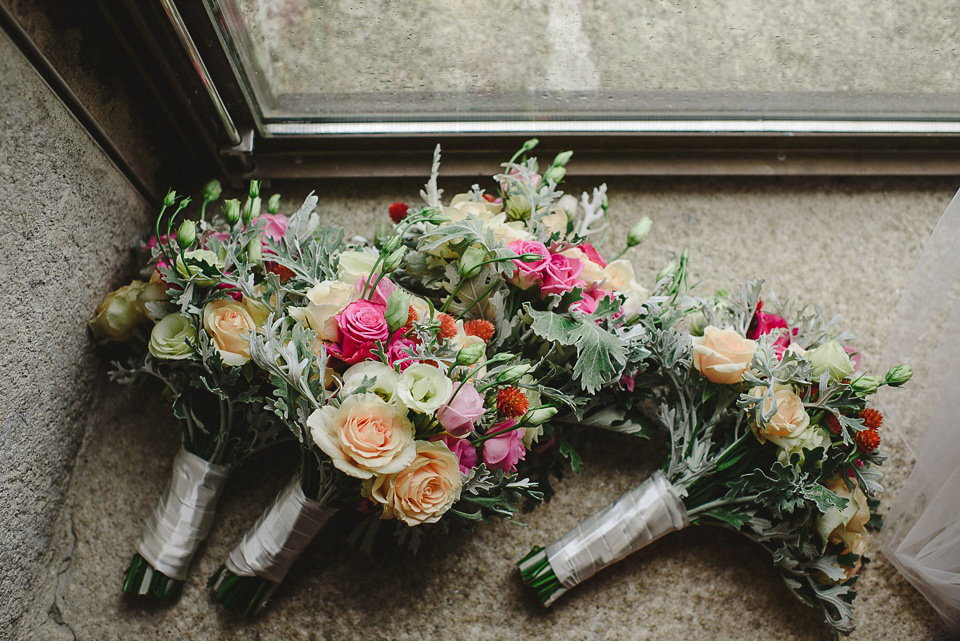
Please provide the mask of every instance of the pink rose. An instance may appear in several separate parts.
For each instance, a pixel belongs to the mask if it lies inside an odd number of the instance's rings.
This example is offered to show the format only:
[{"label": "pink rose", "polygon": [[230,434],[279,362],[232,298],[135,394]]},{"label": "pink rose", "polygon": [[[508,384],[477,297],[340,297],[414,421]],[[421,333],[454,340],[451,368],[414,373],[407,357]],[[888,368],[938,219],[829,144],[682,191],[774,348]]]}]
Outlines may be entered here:
[{"label": "pink rose", "polygon": [[437,411],[437,419],[449,435],[461,438],[473,431],[474,423],[485,413],[484,400],[483,396],[479,394],[473,385],[465,383],[451,400]]},{"label": "pink rose", "polygon": [[351,303],[340,313],[335,316],[341,336],[341,341],[339,347],[331,346],[331,351],[339,358],[345,362],[352,364],[371,358],[373,349],[376,342],[386,340],[389,334],[389,328],[384,317],[385,309],[384,305],[362,299]]},{"label": "pink rose", "polygon": [[495,469],[500,469],[506,472],[513,472],[518,461],[524,459],[526,451],[523,442],[523,429],[513,429],[517,422],[515,418],[493,425],[490,432],[497,435],[483,442],[483,459],[488,468]]},{"label": "pink rose", "polygon": [[625,389],[629,392],[634,392],[635,386],[635,376],[623,375],[619,382],[620,386]]},{"label": "pink rose", "polygon": [[[368,298],[371,302],[385,306],[390,296],[398,287],[388,278],[384,277],[378,282],[374,291],[370,293]],[[362,294],[367,287],[368,283],[366,278],[359,278],[356,283],[356,290]]]},{"label": "pink rose", "polygon": [[[848,346],[844,346],[843,348],[847,353],[850,357],[854,365],[854,373],[860,371],[861,363],[861,354],[859,350],[855,348]],[[796,330],[793,331],[796,333]]]},{"label": "pink rose", "polygon": [[[612,298],[613,295],[598,288],[583,292],[581,299],[570,304],[569,311],[577,310],[585,314],[592,314],[596,309],[601,300],[608,297]],[[622,313],[615,314],[615,317],[619,317]]]},{"label": "pink rose", "polygon": [[280,242],[285,234],[289,220],[287,216],[280,214],[262,214],[255,220],[264,223],[264,229],[262,237],[276,242]]},{"label": "pink rose", "polygon": [[608,265],[591,243],[584,243],[579,246],[580,250],[584,252],[591,261],[598,264],[601,267],[605,267]]},{"label": "pink rose", "polygon": [[512,260],[516,268],[508,278],[509,282],[523,289],[527,289],[533,285],[542,282],[542,273],[549,261],[550,252],[542,242],[518,240],[509,244],[508,248],[518,255],[529,254],[540,254],[544,259],[527,262],[517,259]]},{"label": "pink rose", "polygon": [[161,243],[164,245],[169,245],[170,241],[170,235],[162,235],[158,242],[158,237],[154,235],[150,237],[144,245],[144,250],[151,250],[158,247]]},{"label": "pink rose", "polygon": [[391,342],[386,351],[388,361],[391,367],[397,367],[401,372],[411,365],[417,362],[414,357],[416,344],[413,340],[405,338],[395,337]]},{"label": "pink rose", "polygon": [[[778,359],[781,359],[784,353],[791,343],[791,333],[778,331],[787,329],[788,325],[785,319],[777,315],[767,313],[759,310],[763,303],[761,303],[747,333],[747,338],[755,340],[760,336],[775,332],[776,330],[780,335],[773,344],[773,349]],[[794,327],[792,335],[796,334],[798,330]]]},{"label": "pink rose", "polygon": [[579,260],[559,254],[552,254],[549,261],[545,266],[542,273],[542,282],[540,287],[541,295],[557,294],[561,295],[570,291],[575,287],[583,283],[577,278],[583,269],[583,263]]},{"label": "pink rose", "polygon": [[469,440],[456,438],[447,435],[441,439],[453,453],[457,456],[460,470],[462,474],[468,475],[471,469],[477,466],[479,458],[476,446],[472,444]]}]

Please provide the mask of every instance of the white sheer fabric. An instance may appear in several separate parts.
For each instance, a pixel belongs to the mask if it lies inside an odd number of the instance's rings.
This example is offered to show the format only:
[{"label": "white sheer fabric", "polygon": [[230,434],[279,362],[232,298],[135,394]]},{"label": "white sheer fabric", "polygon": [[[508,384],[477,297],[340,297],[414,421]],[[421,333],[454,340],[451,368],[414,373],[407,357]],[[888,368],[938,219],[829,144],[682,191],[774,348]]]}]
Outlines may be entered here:
[{"label": "white sheer fabric", "polygon": [[890,427],[900,432],[916,462],[913,471],[894,500],[887,517],[881,540],[882,551],[900,571],[933,605],[955,633],[960,633],[960,195],[959,191],[939,221],[906,288],[900,304],[898,318],[885,354],[885,366],[904,361],[915,368],[914,380],[903,390],[894,390],[881,398]]}]

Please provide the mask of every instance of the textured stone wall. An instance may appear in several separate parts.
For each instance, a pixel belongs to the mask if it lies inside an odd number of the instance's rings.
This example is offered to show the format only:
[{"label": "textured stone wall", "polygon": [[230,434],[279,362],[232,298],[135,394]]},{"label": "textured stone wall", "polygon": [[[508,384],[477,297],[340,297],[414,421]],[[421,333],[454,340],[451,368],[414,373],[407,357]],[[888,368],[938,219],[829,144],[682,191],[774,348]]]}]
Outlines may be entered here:
[{"label": "textured stone wall", "polygon": [[104,292],[123,278],[130,267],[129,250],[146,225],[146,205],[25,60],[7,36],[0,32],[0,200],[2,207],[0,237],[0,372],[0,545],[0,639],[19,630],[23,638],[52,638],[61,617],[52,597],[61,561],[71,553],[56,535],[69,531],[69,525],[58,521],[79,444],[88,424],[98,422],[92,412],[103,369],[84,324]]}]

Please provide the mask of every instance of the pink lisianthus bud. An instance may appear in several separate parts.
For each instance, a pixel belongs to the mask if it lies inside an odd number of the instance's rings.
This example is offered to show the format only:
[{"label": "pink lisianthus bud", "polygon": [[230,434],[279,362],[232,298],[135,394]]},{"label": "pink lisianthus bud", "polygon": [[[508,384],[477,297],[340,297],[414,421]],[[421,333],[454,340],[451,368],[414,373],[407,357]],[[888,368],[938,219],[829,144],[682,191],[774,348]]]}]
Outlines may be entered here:
[{"label": "pink lisianthus bud", "polygon": [[401,372],[411,365],[417,362],[412,355],[417,344],[413,340],[406,338],[395,337],[391,342],[386,352],[388,361],[391,367],[397,367]]},{"label": "pink lisianthus bud", "polygon": [[466,383],[460,388],[449,402],[438,410],[436,415],[438,420],[449,435],[459,438],[465,437],[472,431],[476,422],[485,412],[484,399],[472,384]]},{"label": "pink lisianthus bud", "polygon": [[621,387],[629,392],[634,392],[635,388],[635,376],[623,375],[620,380],[619,383]]},{"label": "pink lisianthus bud", "polygon": [[508,248],[518,255],[531,254],[540,254],[544,259],[527,262],[517,259],[512,261],[516,268],[508,277],[508,281],[522,289],[526,289],[542,281],[542,273],[549,260],[550,252],[542,242],[518,240],[509,244]]},{"label": "pink lisianthus bud", "polygon": [[514,471],[517,463],[525,458],[526,451],[523,442],[524,429],[513,429],[518,420],[512,418],[496,424],[491,428],[491,432],[496,435],[483,442],[483,459],[488,468],[495,469],[500,469],[506,472]]},{"label": "pink lisianthus bud", "polygon": [[340,313],[335,316],[341,337],[339,346],[330,345],[330,351],[344,362],[353,364],[370,358],[376,341],[386,340],[389,334],[389,330],[385,317],[385,306],[362,299],[351,303]]},{"label": "pink lisianthus bud", "polygon": [[541,295],[557,294],[561,295],[570,291],[575,287],[584,284],[577,278],[583,269],[583,263],[575,258],[570,258],[561,254],[552,254],[542,273],[542,282],[540,287]]},{"label": "pink lisianthus bud", "polygon": [[476,446],[466,439],[455,438],[447,435],[442,438],[442,442],[457,456],[459,468],[461,473],[465,475],[469,474],[470,470],[478,465],[479,457]]}]

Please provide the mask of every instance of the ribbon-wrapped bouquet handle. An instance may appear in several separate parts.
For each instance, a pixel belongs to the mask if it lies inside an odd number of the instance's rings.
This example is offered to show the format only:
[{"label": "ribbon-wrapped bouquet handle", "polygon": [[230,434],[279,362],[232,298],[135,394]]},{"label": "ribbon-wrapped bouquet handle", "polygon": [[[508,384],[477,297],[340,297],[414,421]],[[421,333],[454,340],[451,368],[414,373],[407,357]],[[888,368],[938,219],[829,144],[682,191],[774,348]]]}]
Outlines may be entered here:
[{"label": "ribbon-wrapped bouquet handle", "polygon": [[213,464],[181,448],[174,459],[170,482],[147,521],[143,532],[136,545],[137,551],[127,572],[123,586],[124,593],[168,597],[178,594],[186,577],[189,566],[199,546],[209,533],[213,523],[217,503],[230,471],[228,467]]},{"label": "ribbon-wrapped bouquet handle", "polygon": [[243,616],[252,615],[264,606],[275,589],[283,580],[294,563],[337,509],[308,498],[303,492],[299,479],[296,475],[279,494],[273,503],[247,532],[240,543],[231,551],[224,563],[209,581],[215,600],[228,607],[243,604]]},{"label": "ribbon-wrapped bouquet handle", "polygon": [[677,491],[660,470],[640,485],[623,495],[614,503],[586,520],[562,537],[545,548],[535,547],[518,565],[524,581],[536,591],[541,602],[547,607],[568,590],[604,568],[622,559],[668,533],[686,527],[689,523],[686,509]]}]

